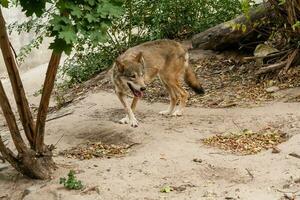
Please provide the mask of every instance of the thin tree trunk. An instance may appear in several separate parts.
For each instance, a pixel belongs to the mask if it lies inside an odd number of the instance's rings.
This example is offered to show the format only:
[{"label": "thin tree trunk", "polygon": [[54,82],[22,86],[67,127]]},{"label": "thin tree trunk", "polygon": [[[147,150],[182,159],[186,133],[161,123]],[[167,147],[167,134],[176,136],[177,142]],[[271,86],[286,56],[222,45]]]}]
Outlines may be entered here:
[{"label": "thin tree trunk", "polygon": [[1,9],[0,10],[0,44],[3,56],[8,73],[11,83],[16,103],[17,107],[20,117],[26,136],[32,148],[34,144],[33,139],[35,129],[34,124],[34,122],[32,116],[22,83],[20,77],[18,70],[10,45],[7,32],[6,31],[5,21],[3,17]]},{"label": "thin tree trunk", "polygon": [[14,114],[9,103],[9,101],[6,95],[1,81],[0,82],[0,104],[9,129],[14,143],[19,154],[23,154],[27,149],[26,145],[23,140],[19,131]]},{"label": "thin tree trunk", "polygon": [[47,112],[50,100],[52,90],[53,90],[55,79],[58,67],[61,57],[61,53],[58,54],[53,52],[49,63],[43,88],[42,95],[39,107],[36,124],[36,134],[34,139],[35,141],[35,149],[38,153],[42,153],[44,151],[43,146],[44,148],[44,139],[45,125],[47,114]]},{"label": "thin tree trunk", "polygon": [[6,147],[0,135],[0,151],[3,157],[2,158],[9,162],[13,167],[19,171],[21,171],[21,170],[18,164],[18,160],[16,159],[16,155],[14,155],[14,154],[11,150]]},{"label": "thin tree trunk", "polygon": [[[52,152],[50,147],[43,148],[41,152],[34,151],[36,143],[33,139],[36,137],[34,124],[26,96],[18,71],[16,63],[9,45],[9,41],[3,16],[0,7],[0,44],[5,63],[9,76],[21,121],[27,138],[32,148],[28,148],[22,138],[18,128],[14,114],[9,103],[9,101],[5,93],[2,83],[0,81],[0,105],[6,120],[14,143],[19,155],[15,155],[10,149],[6,147],[0,135],[0,151],[4,159],[8,161],[14,168],[23,174],[33,178],[46,179],[51,177],[52,170],[56,168],[55,164],[52,158]],[[59,55],[53,55],[49,65],[50,72],[46,76],[44,92],[41,102],[40,115],[42,120],[39,127],[44,127],[45,122],[43,120],[46,116],[48,106],[51,92],[53,87],[56,72],[60,57],[60,53]],[[43,137],[40,137],[38,144],[43,144]],[[44,133],[44,128],[42,128],[42,136]]]}]

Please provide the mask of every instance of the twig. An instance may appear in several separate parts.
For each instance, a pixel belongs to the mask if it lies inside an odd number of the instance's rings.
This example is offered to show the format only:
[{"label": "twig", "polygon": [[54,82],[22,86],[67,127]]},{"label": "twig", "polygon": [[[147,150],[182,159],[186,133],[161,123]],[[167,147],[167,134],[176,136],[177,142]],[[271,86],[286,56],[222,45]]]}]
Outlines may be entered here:
[{"label": "twig", "polygon": [[260,68],[256,73],[256,75],[264,74],[265,73],[279,69],[281,69],[283,67],[287,64],[287,60],[283,61],[282,62],[269,65],[270,66]]},{"label": "twig", "polygon": [[57,145],[64,136],[66,134],[62,134],[62,135],[54,145],[55,148]]},{"label": "twig", "polygon": [[287,155],[289,155],[296,158],[300,159],[300,155],[293,152],[294,153],[290,153]]},{"label": "twig", "polygon": [[284,191],[279,189],[275,189],[279,192],[284,193],[290,193],[295,194],[299,192],[300,192],[300,190],[292,191]]},{"label": "twig", "polygon": [[248,168],[245,168],[245,169],[250,177],[251,177],[252,181],[254,179],[254,175],[252,174]]},{"label": "twig", "polygon": [[297,49],[295,49],[292,54],[288,57],[286,66],[285,67],[283,70],[284,73],[288,71],[286,70],[288,70],[295,59],[297,55],[299,50]]},{"label": "twig", "polygon": [[54,117],[46,120],[46,122],[47,122],[57,119],[70,115],[74,113],[73,111],[68,113],[67,113],[57,116]]},{"label": "twig", "polygon": [[[9,43],[10,47],[12,50],[14,54],[16,61],[17,59],[17,55],[15,50],[12,44],[11,43],[10,41]],[[17,64],[18,66],[18,63]]]},{"label": "twig", "polygon": [[142,143],[133,143],[131,144],[124,148],[124,149],[128,149],[135,145],[140,145]]},{"label": "twig", "polygon": [[241,127],[233,120],[232,121],[233,123],[239,130],[240,131],[242,132],[243,131]]},{"label": "twig", "polygon": [[285,54],[285,53],[290,51],[290,49],[276,53],[274,53],[264,56],[259,56],[245,57],[242,59],[247,60],[253,60],[263,58],[268,58],[275,57],[280,55]]},{"label": "twig", "polygon": [[89,188],[88,188],[81,192],[81,194],[86,194],[91,191],[96,191],[96,190],[98,186],[94,186]]}]

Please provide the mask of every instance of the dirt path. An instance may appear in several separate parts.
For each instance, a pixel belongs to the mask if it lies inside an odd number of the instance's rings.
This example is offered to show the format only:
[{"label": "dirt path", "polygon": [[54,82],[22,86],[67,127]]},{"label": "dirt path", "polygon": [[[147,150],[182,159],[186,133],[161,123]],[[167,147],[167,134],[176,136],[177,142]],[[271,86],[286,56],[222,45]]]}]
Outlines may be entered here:
[{"label": "dirt path", "polygon": [[[262,107],[246,108],[210,109],[187,107],[184,117],[166,117],[158,115],[159,111],[165,109],[166,104],[158,103],[149,104],[145,102],[139,103],[137,117],[140,122],[140,127],[134,128],[116,123],[123,115],[121,105],[115,95],[104,91],[89,95],[83,100],[60,110],[48,117],[70,112],[74,112],[62,118],[48,122],[47,127],[46,142],[53,145],[58,141],[55,160],[60,168],[53,174],[53,179],[49,181],[36,181],[25,178],[15,172],[11,167],[0,164],[0,199],[22,199],[23,194],[25,200],[116,200],[120,199],[129,200],[146,200],[169,199],[175,200],[194,199],[214,199],[272,200],[281,198],[284,193],[291,194],[300,190],[300,184],[293,181],[299,177],[300,159],[287,155],[292,152],[300,153],[300,137],[299,133],[300,125],[300,103],[271,103]],[[233,155],[217,149],[204,146],[200,141],[201,139],[215,134],[247,128],[253,130],[258,130],[270,125],[275,126],[289,134],[291,138],[277,147],[282,151],[278,154],[273,154],[270,150],[249,156],[241,156]],[[125,157],[82,160],[66,158],[58,154],[59,151],[79,145],[88,141],[118,144],[123,143],[137,143]],[[70,169],[77,170],[77,176],[87,188],[95,188],[89,192],[67,191],[58,183],[60,177],[64,177]],[[165,186],[173,186],[176,190],[169,193],[161,193],[160,190]]]},{"label": "dirt path", "polygon": [[[168,118],[156,114],[167,105],[163,104],[147,104],[143,102],[139,105],[137,116],[141,123],[139,127],[135,129],[115,122],[123,116],[119,102],[113,94],[102,92],[96,94],[91,94],[83,101],[59,111],[59,113],[73,111],[73,114],[57,120],[50,121],[47,126],[47,143],[56,143],[62,135],[64,135],[57,146],[59,151],[87,141],[101,141],[109,143],[118,143],[135,142],[141,144],[134,147],[127,156],[119,158],[103,159],[94,159],[82,161],[56,156],[55,159],[59,166],[51,181],[32,181],[19,176],[10,168],[0,171],[0,194],[7,194],[14,199],[18,199],[25,188],[35,185],[33,192],[26,196],[25,200],[44,199],[134,199],[224,199],[228,197],[239,199],[279,199],[283,194],[276,190],[295,191],[300,188],[283,188],[292,178],[299,178],[300,160],[287,155],[292,152],[300,152],[299,141],[299,121],[300,117],[299,104],[276,103],[257,108],[205,109],[188,107],[184,117]],[[270,124],[282,125],[282,129],[292,136],[290,140],[280,145],[281,153],[273,154],[269,151],[250,156],[239,156],[228,154],[220,150],[203,146],[199,140],[210,135],[231,130],[235,130],[239,127],[257,130]],[[98,186],[100,191],[84,194],[64,190],[58,183],[60,177],[65,176],[70,169],[80,170],[78,177],[89,187]],[[164,185],[181,187],[183,191],[174,191],[164,194],[159,191]],[[201,159],[203,162],[193,162],[194,158]]]}]

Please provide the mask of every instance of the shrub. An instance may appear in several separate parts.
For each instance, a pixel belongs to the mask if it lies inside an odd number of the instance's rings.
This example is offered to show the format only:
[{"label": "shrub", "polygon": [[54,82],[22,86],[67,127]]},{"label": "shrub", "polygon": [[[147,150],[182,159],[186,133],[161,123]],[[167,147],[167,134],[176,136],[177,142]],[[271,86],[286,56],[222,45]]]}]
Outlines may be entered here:
[{"label": "shrub", "polygon": [[71,84],[84,82],[103,70],[111,66],[115,58],[126,49],[148,40],[152,40],[164,38],[177,39],[183,39],[213,26],[219,23],[229,20],[241,12],[241,8],[239,0],[163,0],[159,1],[145,0],[127,0],[124,5],[125,9],[125,13],[122,18],[114,22],[112,27],[108,32],[108,41],[104,44],[93,45],[88,41],[82,41],[77,47],[73,56],[68,58],[61,69],[60,74],[68,77],[66,80]]}]

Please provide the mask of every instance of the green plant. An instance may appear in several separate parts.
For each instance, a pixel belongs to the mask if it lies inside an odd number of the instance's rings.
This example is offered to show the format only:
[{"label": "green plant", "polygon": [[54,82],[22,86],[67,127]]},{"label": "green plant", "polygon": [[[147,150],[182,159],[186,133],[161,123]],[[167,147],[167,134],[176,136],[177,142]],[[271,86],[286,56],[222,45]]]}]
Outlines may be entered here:
[{"label": "green plant", "polygon": [[[59,70],[60,77],[64,78],[70,85],[83,82],[111,66],[115,58],[126,49],[145,41],[164,38],[177,39],[184,39],[213,26],[217,24],[228,20],[241,13],[240,0],[163,0],[159,1],[145,0],[125,0],[123,3],[123,16],[114,20],[109,24],[104,24],[99,25],[100,32],[106,31],[105,38],[103,33],[99,39],[96,32],[81,31],[75,40],[73,27],[69,26],[70,20],[65,19],[59,23],[54,19],[49,21],[49,14],[45,13],[42,17],[48,21],[57,24],[54,28],[61,30],[60,23],[69,25],[63,27],[63,32],[59,36],[74,44],[73,55],[67,58],[63,65]],[[31,29],[42,38],[49,28],[45,24],[45,20],[41,20],[33,18],[24,23],[20,24],[16,23],[10,26],[10,30],[14,29],[19,31]],[[73,2],[69,0],[67,5],[75,19],[84,17],[88,21],[93,21],[97,19],[97,15],[88,11],[80,12]],[[34,48],[38,47],[42,40],[35,40],[23,48],[19,56],[19,60],[23,60],[26,55]],[[110,4],[105,4],[110,11],[115,7],[109,7]],[[49,8],[48,13],[52,13],[56,10]],[[113,14],[120,15],[119,8]],[[90,0],[93,2],[97,0]],[[104,43],[103,38],[106,39]]]},{"label": "green plant", "polygon": [[75,52],[73,56],[68,58],[60,70],[60,74],[70,85],[83,82],[89,79],[98,73],[110,67],[117,56],[128,48],[149,40],[161,39],[162,38],[180,39],[185,38],[219,23],[230,19],[241,12],[239,0],[176,0],[172,1],[168,0],[157,1],[143,0],[127,0],[124,4],[124,14],[121,19],[115,20],[112,24],[107,33],[108,40],[104,43],[92,44],[88,41],[81,41],[75,48]]},{"label": "green plant", "polygon": [[[0,105],[8,125],[16,151],[11,151],[4,143],[0,136],[0,151],[4,158],[17,170],[23,174],[32,178],[45,179],[51,177],[52,169],[56,168],[52,156],[53,145],[45,145],[45,127],[51,94],[53,90],[57,70],[63,53],[70,54],[73,47],[81,41],[88,41],[92,44],[105,41],[106,37],[106,32],[112,23],[113,19],[122,14],[122,0],[37,0],[2,0],[0,3],[0,25],[1,47],[5,65],[7,70],[17,106],[19,117],[16,117],[10,106],[10,102],[0,81]],[[1,10],[3,6],[10,8],[11,4],[15,6],[18,5],[31,20],[45,16],[45,19],[35,21],[41,24],[42,30],[36,30],[40,31],[45,30],[45,35],[52,38],[52,42],[49,46],[52,51],[46,74],[36,118],[35,119],[29,105],[18,69],[17,63],[13,54],[8,35],[5,20]],[[24,134],[21,134],[21,129],[16,125],[19,118],[23,127]],[[36,23],[26,23],[31,25],[25,31],[29,31],[36,27]],[[53,10],[46,10],[49,8],[53,8]],[[23,140],[25,136],[27,141]],[[39,46],[39,42],[35,46]]]},{"label": "green plant", "polygon": [[83,188],[83,185],[81,181],[76,179],[75,172],[72,170],[70,170],[68,174],[68,178],[67,179],[63,177],[61,177],[59,183],[64,185],[65,188],[72,190],[79,190]]}]

